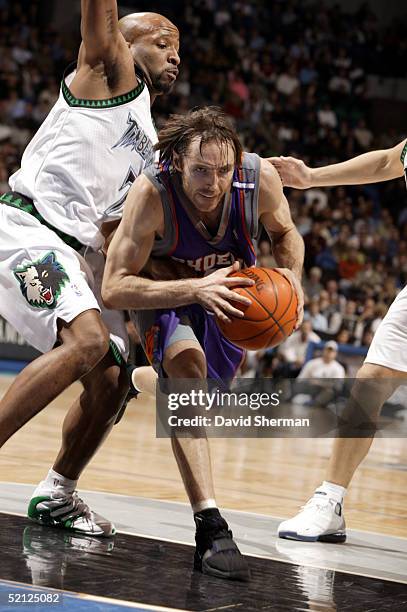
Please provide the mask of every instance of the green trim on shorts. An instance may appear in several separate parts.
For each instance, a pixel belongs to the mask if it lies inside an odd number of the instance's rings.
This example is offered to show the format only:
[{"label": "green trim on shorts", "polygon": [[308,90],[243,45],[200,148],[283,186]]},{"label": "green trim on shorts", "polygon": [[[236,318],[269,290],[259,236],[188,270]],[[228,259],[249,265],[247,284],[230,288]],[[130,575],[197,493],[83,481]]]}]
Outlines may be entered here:
[{"label": "green trim on shorts", "polygon": [[407,153],[407,140],[402,151],[400,159],[402,164],[404,165],[405,158]]},{"label": "green trim on shorts", "polygon": [[38,211],[31,199],[24,196],[22,194],[17,196],[14,192],[6,192],[0,196],[0,202],[7,205],[18,209],[31,215],[39,221],[43,225],[54,232],[66,244],[76,251],[79,251],[85,246],[74,237],[56,228],[46,221]]},{"label": "green trim on shorts", "polygon": [[117,345],[111,340],[110,339],[109,345],[110,351],[112,354],[117,364],[117,365],[121,366],[124,364],[124,360]]}]

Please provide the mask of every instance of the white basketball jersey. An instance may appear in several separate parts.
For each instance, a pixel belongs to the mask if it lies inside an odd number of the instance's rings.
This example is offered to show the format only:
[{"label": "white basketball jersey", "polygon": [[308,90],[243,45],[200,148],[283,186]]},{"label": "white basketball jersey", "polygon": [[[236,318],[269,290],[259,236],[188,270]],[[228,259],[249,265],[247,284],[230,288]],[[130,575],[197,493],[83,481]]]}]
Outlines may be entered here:
[{"label": "white basketball jersey", "polygon": [[126,196],[131,184],[144,168],[154,161],[153,145],[158,141],[150,110],[150,96],[147,86],[142,82],[134,89],[123,95],[104,100],[85,100],[75,98],[69,88],[74,72],[63,80],[58,100],[26,149],[21,160],[21,168],[10,177],[9,183],[12,190],[19,192],[32,199],[38,211],[48,223],[79,240],[83,244],[98,248],[104,243],[100,228],[103,222],[120,218]]}]

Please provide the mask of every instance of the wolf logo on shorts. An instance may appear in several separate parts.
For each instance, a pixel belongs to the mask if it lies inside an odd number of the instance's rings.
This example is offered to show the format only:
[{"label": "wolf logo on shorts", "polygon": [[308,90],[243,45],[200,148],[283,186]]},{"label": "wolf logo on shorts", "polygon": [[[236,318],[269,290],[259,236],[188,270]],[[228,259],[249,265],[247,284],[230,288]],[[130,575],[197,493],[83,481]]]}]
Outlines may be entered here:
[{"label": "wolf logo on shorts", "polygon": [[55,307],[62,289],[69,280],[64,268],[57,260],[54,252],[49,252],[41,259],[36,261],[32,261],[23,266],[21,265],[14,269],[14,274],[20,284],[20,288],[23,295],[30,305],[36,308],[47,308],[51,309]]}]

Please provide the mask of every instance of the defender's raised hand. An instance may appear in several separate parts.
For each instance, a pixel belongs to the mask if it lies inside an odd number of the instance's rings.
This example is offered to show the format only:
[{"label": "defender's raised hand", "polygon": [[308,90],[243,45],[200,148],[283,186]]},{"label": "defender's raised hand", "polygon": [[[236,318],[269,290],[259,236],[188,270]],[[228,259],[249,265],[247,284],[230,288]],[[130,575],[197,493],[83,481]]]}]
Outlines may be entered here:
[{"label": "defender's raised hand", "polygon": [[311,177],[311,169],[301,160],[291,157],[275,157],[267,158],[267,161],[275,167],[279,174],[282,182],[284,186],[300,189],[307,189],[312,186]]}]

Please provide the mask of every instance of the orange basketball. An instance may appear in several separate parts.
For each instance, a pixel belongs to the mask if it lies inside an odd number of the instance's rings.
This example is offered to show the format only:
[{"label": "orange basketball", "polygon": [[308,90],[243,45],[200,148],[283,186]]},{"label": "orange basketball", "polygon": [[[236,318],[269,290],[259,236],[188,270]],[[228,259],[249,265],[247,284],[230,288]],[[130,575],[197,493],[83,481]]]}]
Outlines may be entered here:
[{"label": "orange basketball", "polygon": [[289,281],[281,274],[273,269],[251,267],[233,273],[232,276],[245,276],[254,280],[255,284],[250,287],[239,287],[232,289],[240,294],[249,297],[252,302],[250,306],[246,307],[240,304],[233,304],[240,310],[244,311],[244,318],[231,317],[232,323],[225,323],[217,319],[217,323],[224,336],[239,347],[251,350],[258,350],[273,347],[279,344],[291,334],[296,324],[297,296]]}]

